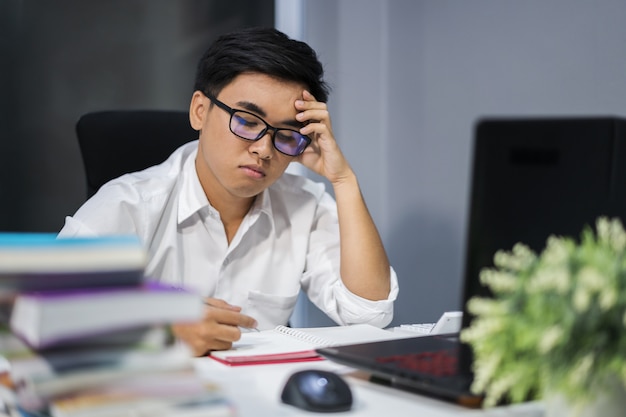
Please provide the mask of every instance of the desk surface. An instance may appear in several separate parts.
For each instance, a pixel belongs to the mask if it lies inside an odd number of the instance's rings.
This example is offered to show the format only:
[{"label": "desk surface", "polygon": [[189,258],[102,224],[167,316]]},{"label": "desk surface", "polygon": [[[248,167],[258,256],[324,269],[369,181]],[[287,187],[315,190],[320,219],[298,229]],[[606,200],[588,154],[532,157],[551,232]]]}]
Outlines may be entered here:
[{"label": "desk surface", "polygon": [[315,368],[335,371],[343,375],[351,386],[354,397],[354,405],[351,411],[335,415],[366,416],[378,417],[392,414],[396,416],[418,416],[441,417],[463,416],[508,417],[543,417],[543,408],[537,403],[523,404],[486,410],[474,410],[465,408],[446,402],[372,383],[360,378],[355,370],[326,360],[317,362],[229,367],[209,358],[194,359],[196,368],[199,374],[211,381],[219,383],[236,407],[238,417],[279,416],[311,416],[317,414],[300,410],[282,403],[280,397],[283,386],[290,375],[298,370]]}]

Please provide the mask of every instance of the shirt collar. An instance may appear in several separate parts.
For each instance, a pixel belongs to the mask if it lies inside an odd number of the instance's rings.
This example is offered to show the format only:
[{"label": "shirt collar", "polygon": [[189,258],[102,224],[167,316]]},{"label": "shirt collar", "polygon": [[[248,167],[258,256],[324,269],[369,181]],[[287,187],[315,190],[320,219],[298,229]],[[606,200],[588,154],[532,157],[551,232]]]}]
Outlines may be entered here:
[{"label": "shirt collar", "polygon": [[205,210],[216,210],[211,207],[198,178],[195,165],[195,159],[197,154],[197,150],[190,154],[184,164],[181,177],[181,182],[180,193],[178,201],[178,211],[177,218],[178,224],[182,223],[198,211]]},{"label": "shirt collar", "polygon": [[273,228],[274,225],[274,219],[270,195],[270,189],[265,189],[262,193],[257,196],[249,212],[249,216],[252,220],[256,220],[261,214],[265,214],[269,220]]},{"label": "shirt collar", "polygon": [[[177,222],[180,224],[197,212],[205,210],[209,213],[213,211],[217,214],[216,209],[211,206],[201,185],[195,166],[197,151],[190,154],[185,162],[182,172],[181,185],[181,189],[179,197]],[[271,206],[270,190],[266,189],[260,194],[256,198],[248,214],[249,218],[254,221],[263,213],[266,214],[272,225],[274,227],[272,204]]]}]

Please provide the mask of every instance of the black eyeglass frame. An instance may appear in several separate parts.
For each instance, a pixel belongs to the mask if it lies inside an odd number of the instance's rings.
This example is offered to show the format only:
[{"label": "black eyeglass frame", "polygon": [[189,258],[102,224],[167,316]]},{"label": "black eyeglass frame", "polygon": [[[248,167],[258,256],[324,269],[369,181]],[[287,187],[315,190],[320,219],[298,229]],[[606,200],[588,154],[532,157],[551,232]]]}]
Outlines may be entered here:
[{"label": "black eyeglass frame", "polygon": [[[284,128],[278,128],[271,125],[258,115],[248,111],[239,109],[234,109],[222,102],[210,93],[204,92],[202,93],[213,103],[230,115],[229,124],[229,130],[238,137],[245,140],[254,142],[262,138],[267,133],[268,129],[273,131],[271,138],[273,147],[282,154],[293,157],[301,155],[304,151],[311,143],[311,139],[306,135],[301,134],[300,132],[294,129]],[[235,113],[240,112],[248,114],[257,118],[264,123],[266,127],[261,131],[255,139],[246,138],[233,131],[232,127],[232,120]],[[278,148],[275,141],[276,134],[278,130],[283,131],[295,132],[306,140],[306,144],[299,153],[294,155],[286,153]]]}]

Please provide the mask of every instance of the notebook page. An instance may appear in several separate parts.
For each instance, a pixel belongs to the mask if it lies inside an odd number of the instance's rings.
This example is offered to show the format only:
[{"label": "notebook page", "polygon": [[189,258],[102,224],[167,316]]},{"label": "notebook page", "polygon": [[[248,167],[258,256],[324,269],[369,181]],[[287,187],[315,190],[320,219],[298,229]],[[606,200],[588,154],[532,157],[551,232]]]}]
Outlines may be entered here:
[{"label": "notebook page", "polygon": [[329,342],[324,346],[315,346],[318,347],[326,347],[331,345],[336,346],[341,345],[362,343],[373,342],[396,339],[411,337],[403,334],[397,334],[392,331],[383,329],[367,324],[355,324],[357,325],[345,326],[323,327],[299,329],[313,336],[319,337]]},{"label": "notebook page", "polygon": [[243,333],[241,339],[233,344],[232,350],[210,352],[212,357],[228,362],[237,362],[269,360],[279,361],[283,359],[300,359],[317,357],[316,348],[348,344],[378,341],[409,337],[405,334],[401,334],[385,330],[366,324],[357,324],[359,325],[293,329],[280,326],[274,329],[257,332]]}]

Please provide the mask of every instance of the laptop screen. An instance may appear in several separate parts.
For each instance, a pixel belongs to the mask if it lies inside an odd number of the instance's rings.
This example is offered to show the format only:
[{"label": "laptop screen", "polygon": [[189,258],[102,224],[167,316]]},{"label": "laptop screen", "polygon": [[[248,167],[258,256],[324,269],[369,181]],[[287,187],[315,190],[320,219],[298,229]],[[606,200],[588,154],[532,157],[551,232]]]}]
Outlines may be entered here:
[{"label": "laptop screen", "polygon": [[[534,119],[484,119],[477,123],[474,135],[473,171],[466,251],[463,304],[474,295],[488,295],[487,290],[479,284],[479,275],[481,268],[493,266],[493,256],[497,250],[510,250],[516,242],[523,242],[537,252],[542,251],[549,235],[566,235],[578,238],[585,225],[593,226],[599,215],[626,217],[626,121],[613,118],[538,118]],[[464,311],[464,328],[473,318]]]}]

